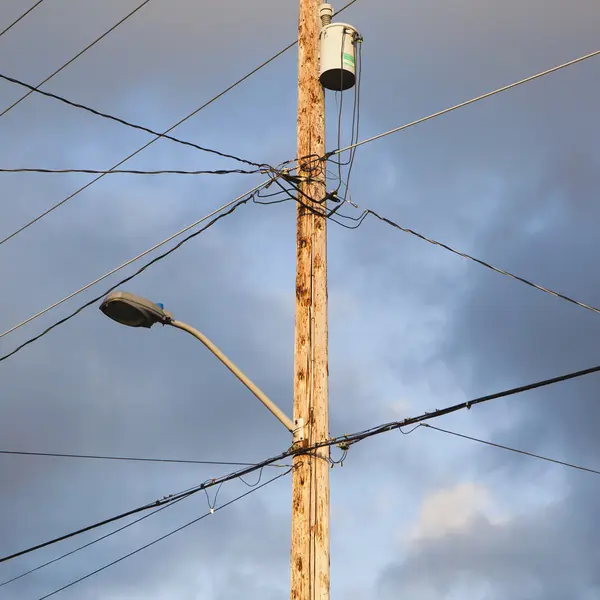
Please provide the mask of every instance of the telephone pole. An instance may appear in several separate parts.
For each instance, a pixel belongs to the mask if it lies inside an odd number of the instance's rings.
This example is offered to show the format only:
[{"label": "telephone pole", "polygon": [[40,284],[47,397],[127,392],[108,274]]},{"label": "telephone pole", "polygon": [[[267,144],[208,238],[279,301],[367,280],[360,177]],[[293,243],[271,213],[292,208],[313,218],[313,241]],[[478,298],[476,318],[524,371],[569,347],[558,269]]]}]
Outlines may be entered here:
[{"label": "telephone pole", "polygon": [[[298,106],[297,137],[298,175],[310,179],[301,183],[297,209],[297,251],[294,374],[294,420],[304,419],[306,444],[313,444],[328,437],[328,323],[326,218],[321,215],[325,208],[320,202],[325,198],[326,190],[324,162],[312,160],[325,154],[325,115],[324,92],[319,79],[319,40],[321,25],[319,14],[320,0],[300,0],[299,13],[298,61]],[[329,572],[329,448],[323,448],[314,453],[294,457],[292,504],[291,600],[328,600],[330,587]],[[312,211],[301,204],[311,206]]]}]

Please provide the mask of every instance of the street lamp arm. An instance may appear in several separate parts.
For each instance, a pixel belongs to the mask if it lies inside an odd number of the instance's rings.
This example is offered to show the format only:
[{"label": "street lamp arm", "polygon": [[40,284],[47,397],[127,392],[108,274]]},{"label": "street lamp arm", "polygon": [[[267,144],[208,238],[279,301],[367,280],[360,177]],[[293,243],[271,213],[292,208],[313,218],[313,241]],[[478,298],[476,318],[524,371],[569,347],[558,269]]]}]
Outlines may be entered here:
[{"label": "street lamp arm", "polygon": [[266,406],[266,407],[292,434],[296,435],[296,433],[302,426],[302,424],[297,425],[279,409],[275,403],[259,388],[215,345],[204,335],[196,329],[184,323],[174,319],[170,319],[164,324],[167,324],[184,331],[190,334],[200,341]]}]

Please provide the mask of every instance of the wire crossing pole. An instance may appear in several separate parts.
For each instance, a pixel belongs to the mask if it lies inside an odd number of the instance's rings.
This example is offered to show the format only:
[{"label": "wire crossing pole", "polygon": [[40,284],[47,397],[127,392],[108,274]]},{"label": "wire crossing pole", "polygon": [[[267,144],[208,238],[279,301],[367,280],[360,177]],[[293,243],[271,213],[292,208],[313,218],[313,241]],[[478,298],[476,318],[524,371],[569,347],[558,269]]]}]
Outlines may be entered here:
[{"label": "wire crossing pole", "polygon": [[[297,204],[297,253],[294,376],[294,420],[303,419],[305,424],[305,443],[312,444],[328,437],[328,347],[326,219]],[[291,600],[329,600],[329,448],[324,448],[311,455],[294,457],[292,505]],[[325,117],[324,92],[319,80],[319,38],[321,26],[319,14],[320,0],[300,0],[298,50],[298,107],[297,136],[298,176],[310,177],[310,181],[301,183],[299,200],[321,214],[325,208],[321,203],[326,193],[324,164],[319,161],[307,161],[306,157],[322,156],[325,152]]]}]

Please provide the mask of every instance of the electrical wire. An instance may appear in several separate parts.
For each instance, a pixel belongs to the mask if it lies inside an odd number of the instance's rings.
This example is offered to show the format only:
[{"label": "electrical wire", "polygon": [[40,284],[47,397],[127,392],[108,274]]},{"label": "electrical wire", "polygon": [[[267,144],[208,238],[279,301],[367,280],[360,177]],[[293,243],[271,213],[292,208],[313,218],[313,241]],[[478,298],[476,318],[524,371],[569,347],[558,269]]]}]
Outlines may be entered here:
[{"label": "electrical wire", "polygon": [[[201,105],[189,114],[161,133],[114,165],[110,170],[116,169],[140,153],[160,139],[164,138],[172,131],[218,100],[243,82],[278,58],[297,44],[297,40],[295,40],[280,51],[256,67],[245,75]],[[101,174],[77,190],[13,232],[0,240],[0,245],[5,243],[36,223],[84,191],[99,180],[107,175]],[[358,0],[351,0],[336,13],[340,14]],[[37,92],[42,94],[41,90],[35,90]]]},{"label": "electrical wire", "polygon": [[[15,553],[0,558],[0,563],[6,562],[38,550],[55,544],[123,519],[164,505],[173,503],[178,500],[189,497],[214,486],[219,486],[230,481],[241,478],[246,475],[262,469],[271,464],[279,462],[279,460],[270,458],[256,464],[228,474],[218,478],[211,479],[195,487],[173,494],[168,495],[156,501],[146,504],[63,535],[46,541]],[[288,452],[280,455],[290,456],[293,454]]]},{"label": "electrical wire", "polygon": [[573,372],[480,397],[430,412],[426,412],[418,416],[390,422],[351,434],[345,434],[314,443],[305,448],[296,448],[292,446],[289,450],[264,460],[254,465],[219,478],[210,481],[188,491],[168,496],[149,504],[144,505],[108,519],[8,556],[0,558],[1,563],[70,538],[80,534],[130,516],[199,492],[205,489],[242,477],[259,470],[270,464],[279,462],[290,457],[312,453],[320,448],[337,446],[345,452],[352,445],[364,440],[390,431],[399,430],[410,425],[418,424],[465,409],[470,409],[476,405],[522,393],[600,372],[600,365],[590,368]]},{"label": "electrical wire", "polygon": [[22,14],[14,21],[3,30],[0,33],[0,38],[6,34],[10,30],[42,3],[45,0],[37,0],[37,2],[33,5],[25,12]]},{"label": "electrical wire", "polygon": [[467,401],[430,412],[426,412],[419,416],[391,422],[354,434],[341,436],[321,443],[323,445],[342,445],[347,446],[388,431],[399,430],[404,427],[421,423],[462,410],[471,408],[475,405],[537,389],[600,372],[600,365],[594,367],[570,373],[556,377],[517,387]]},{"label": "electrical wire", "polygon": [[[257,186],[247,193],[238,197],[205,216],[166,238],[153,246],[142,252],[77,290],[71,293],[28,318],[0,334],[0,339],[36,319],[78,295],[126,267],[187,232],[213,216],[233,205],[247,195],[260,190],[263,186]],[[268,185],[270,181],[261,185]]]},{"label": "electrical wire", "polygon": [[580,466],[529,452],[477,438],[462,434],[423,423],[418,427],[424,427],[457,437],[473,441],[497,448],[542,460],[593,474],[600,475],[600,471]]},{"label": "electrical wire", "polygon": [[36,86],[24,86],[31,88],[28,92],[0,113],[0,118],[2,117],[19,104],[35,91],[42,93],[38,88],[45,84],[83,55],[86,52],[98,43],[125,22],[142,8],[150,2],[150,0],[144,0],[144,1],[104,33],[89,44],[82,50],[47,77]]},{"label": "electrical wire", "polygon": [[[375,211],[367,208],[363,210],[359,217],[351,217],[340,215],[344,218],[357,222],[353,227],[340,222],[327,216],[337,224],[349,229],[356,229],[362,224],[368,215],[372,215],[381,221],[403,232],[407,233],[431,244],[442,248],[456,255],[474,262],[486,268],[520,282],[538,290],[578,306],[596,313],[600,313],[600,309],[577,300],[569,296],[542,286],[522,277],[500,268],[494,266],[482,260],[460,251],[407,227],[402,226],[388,218],[382,216]],[[308,203],[303,203],[292,195],[289,190],[285,190],[291,199],[298,201],[309,210],[313,210]],[[305,196],[298,186],[291,185],[301,195]],[[361,208],[359,205],[352,203],[355,208]]]},{"label": "electrical wire", "polygon": [[331,157],[356,148],[387,136],[412,127],[456,110],[508,90],[581,62],[596,56],[600,54],[600,49],[588,54],[523,79],[448,108],[382,133],[350,145],[327,153],[323,158],[327,159]]},{"label": "electrical wire", "polygon": [[65,317],[57,321],[48,327],[39,334],[27,340],[8,353],[0,356],[0,362],[3,362],[27,346],[37,341],[54,329],[72,319],[86,308],[94,304],[104,298],[104,296],[123,284],[131,280],[139,275],[155,263],[162,260],[177,250],[183,245],[190,240],[201,234],[223,218],[230,215],[241,206],[249,202],[255,192],[267,184],[263,182],[242,196],[226,205],[228,209],[224,211],[224,206],[210,214],[220,213],[203,227],[185,237],[170,249],[154,258],[140,268],[131,275],[123,279],[100,295],[87,302]]},{"label": "electrical wire", "polygon": [[[71,101],[61,96],[40,90],[36,87],[21,81],[17,79],[0,74],[0,79],[22,86],[29,89],[31,93],[36,92],[44,96],[55,99],[72,107],[78,108],[95,115],[124,125],[130,128],[143,131],[162,138],[209,153],[225,158],[231,159],[246,164],[257,167],[264,171],[269,169],[268,165],[253,162],[237,156],[221,152],[217,150],[209,148],[162,133],[156,131],[147,127],[127,121],[123,119]],[[84,172],[106,174],[113,172],[116,169],[110,169],[107,171],[74,171],[77,172]]]},{"label": "electrical wire", "polygon": [[[360,102],[361,94],[362,72],[362,37],[358,37],[355,41],[354,45],[358,50],[358,73],[354,97],[353,121],[353,125],[355,120],[356,126],[352,131],[351,144],[353,144],[357,142],[359,138],[360,116]],[[348,170],[346,178],[345,191],[341,202],[346,202],[350,187],[350,180],[355,160],[357,148],[353,148],[350,152],[350,156]]]},{"label": "electrical wire", "polygon": [[[348,225],[339,221],[333,217],[333,214],[337,214],[338,210],[343,204],[341,201],[338,206],[327,213],[326,211],[320,212],[310,204],[315,202],[302,190],[296,185],[290,182],[290,184],[294,190],[299,195],[295,196],[276,179],[276,184],[288,195],[288,199],[292,201],[297,202],[306,209],[314,214],[324,217],[347,229],[358,229],[368,214],[368,213],[365,209],[359,217],[353,217],[341,214],[338,215],[341,218],[355,222],[355,225]],[[320,204],[324,203],[325,199],[323,199]],[[265,205],[270,203],[261,203]],[[300,198],[304,198],[304,201]]]},{"label": "electrical wire", "polygon": [[220,506],[212,509],[208,512],[193,520],[148,543],[125,555],[63,586],[46,595],[42,596],[39,600],[45,600],[50,597],[87,579],[92,576],[101,572],[144,550],[190,526],[206,518],[216,512],[225,508],[262,488],[287,475],[292,469],[279,475],[223,504]]},{"label": "electrical wire", "polygon": [[[63,453],[43,452],[14,451],[9,450],[0,450],[0,455],[11,455],[24,456],[68,458],[116,461],[144,462],[161,463],[186,464],[211,465],[236,466],[251,466],[257,463],[222,461],[202,460],[171,459],[122,456],[98,455],[76,454]],[[289,467],[289,465],[270,465],[278,467]]]},{"label": "electrical wire", "polygon": [[127,170],[123,169],[109,170],[77,169],[58,169],[36,168],[0,168],[0,173],[32,173],[55,174],[121,174],[144,175],[164,175],[168,174],[181,175],[218,175],[241,174],[250,174],[265,173],[265,168],[250,170],[236,169],[226,170],[222,169],[218,170]]},{"label": "electrical wire", "polygon": [[503,275],[525,284],[533,288],[551,295],[596,313],[600,313],[600,309],[574,299],[571,297],[532,282],[531,281],[507,271],[494,266],[482,260],[457,250],[443,243],[428,237],[407,227],[404,227],[370,209],[365,209],[366,213],[371,215],[391,226],[399,230],[414,236],[433,245],[440,247],[456,255],[467,259],[495,272]]},{"label": "electrical wire", "polygon": [[0,587],[7,585],[59,561],[114,535],[172,506],[185,499],[190,496],[186,496],[170,503],[166,504],[155,510],[134,520],[129,523],[93,540],[40,565],[0,583]]}]

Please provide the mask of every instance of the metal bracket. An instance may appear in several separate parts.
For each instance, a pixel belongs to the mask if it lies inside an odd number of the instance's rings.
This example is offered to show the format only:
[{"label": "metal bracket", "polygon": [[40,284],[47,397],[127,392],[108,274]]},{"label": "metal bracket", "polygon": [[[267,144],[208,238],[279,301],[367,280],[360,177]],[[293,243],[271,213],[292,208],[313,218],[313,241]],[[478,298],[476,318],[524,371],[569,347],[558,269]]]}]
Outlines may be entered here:
[{"label": "metal bracket", "polygon": [[299,418],[294,420],[294,424],[293,439],[294,443],[302,442],[306,440],[305,429],[305,424],[303,418]]}]

